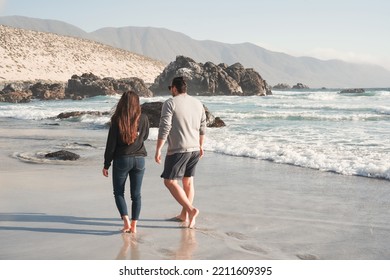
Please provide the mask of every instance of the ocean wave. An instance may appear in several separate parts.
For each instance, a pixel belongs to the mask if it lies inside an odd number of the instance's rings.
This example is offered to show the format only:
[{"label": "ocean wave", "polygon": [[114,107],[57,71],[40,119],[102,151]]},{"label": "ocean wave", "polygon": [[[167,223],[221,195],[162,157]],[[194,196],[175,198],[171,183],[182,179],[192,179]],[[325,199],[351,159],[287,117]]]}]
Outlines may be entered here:
[{"label": "ocean wave", "polygon": [[379,114],[388,115],[390,115],[390,107],[388,107],[382,106],[384,107],[379,107],[374,110]]},{"label": "ocean wave", "polygon": [[227,129],[222,133],[213,133],[206,141],[205,150],[232,156],[247,157],[262,160],[266,160],[282,164],[287,164],[329,172],[334,172],[339,174],[360,176],[390,180],[390,158],[389,153],[383,153],[377,150],[372,150],[373,147],[378,148],[377,143],[366,143],[364,144],[339,141],[341,143],[330,143],[323,139],[316,139],[314,134],[311,141],[305,138],[300,140],[295,139],[293,134],[291,140],[273,135],[267,135],[263,137],[251,135],[233,135],[226,137],[230,134]]},{"label": "ocean wave", "polygon": [[350,92],[346,93],[340,92],[339,94],[343,96],[352,97],[369,97],[376,96],[377,94],[377,92]]},{"label": "ocean wave", "polygon": [[252,120],[251,126],[261,125],[260,122],[256,124],[256,120],[260,121],[263,120],[278,120],[301,121],[331,121],[335,122],[344,121],[371,121],[390,120],[388,112],[383,110],[377,110],[377,113],[352,113],[348,114],[341,112],[334,112],[330,111],[328,112],[320,111],[322,112],[310,111],[301,111],[295,112],[291,110],[285,111],[266,111],[239,113],[241,112],[223,112],[225,113],[220,112],[219,116],[226,121],[237,121],[246,119],[247,120]]}]

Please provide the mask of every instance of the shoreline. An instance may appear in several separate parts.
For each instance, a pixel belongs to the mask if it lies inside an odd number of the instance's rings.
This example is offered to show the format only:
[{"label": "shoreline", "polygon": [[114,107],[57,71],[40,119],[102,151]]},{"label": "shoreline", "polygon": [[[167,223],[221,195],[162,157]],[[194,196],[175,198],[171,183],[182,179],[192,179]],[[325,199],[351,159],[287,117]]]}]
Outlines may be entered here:
[{"label": "shoreline", "polygon": [[[205,260],[231,259],[278,260],[314,259],[327,260],[381,260],[390,258],[390,216],[387,212],[390,189],[388,181],[355,176],[347,176],[249,158],[229,156],[206,151],[205,157],[200,161],[195,178],[195,206],[201,210],[194,229],[183,228],[180,223],[169,220],[180,212],[180,208],[163,185],[160,175],[163,167],[154,162],[155,141],[146,141],[148,153],[146,170],[142,190],[143,205],[136,235],[120,233],[121,224],[112,195],[111,176],[107,179],[101,175],[106,130],[86,131],[74,129],[1,129],[0,210],[0,236],[3,244],[0,253],[0,260],[90,260],[130,259],[149,260],[163,260],[182,259]],[[54,146],[62,142],[91,142],[96,149],[81,149],[82,160],[69,164],[36,164],[23,162],[13,157],[13,152],[20,151],[23,147],[40,150],[43,146],[42,139]],[[126,198],[129,206],[130,202],[127,185]]]}]

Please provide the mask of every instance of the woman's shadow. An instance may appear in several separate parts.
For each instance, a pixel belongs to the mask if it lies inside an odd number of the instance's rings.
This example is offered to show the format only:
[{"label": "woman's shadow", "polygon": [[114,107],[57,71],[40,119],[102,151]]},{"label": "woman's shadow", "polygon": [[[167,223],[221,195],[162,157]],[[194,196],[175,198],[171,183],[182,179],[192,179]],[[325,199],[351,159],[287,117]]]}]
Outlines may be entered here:
[{"label": "woman's shadow", "polygon": [[[114,231],[98,229],[91,229],[90,226],[99,226],[106,227],[121,226],[117,223],[114,222],[118,219],[106,218],[80,217],[72,216],[50,215],[43,213],[0,213],[0,222],[9,222],[19,224],[27,224],[29,225],[17,226],[8,226],[0,225],[0,231],[4,230],[15,231],[27,231],[36,232],[55,233],[76,234],[99,235],[107,236],[117,234],[119,231]],[[59,224],[78,225],[81,227],[79,228],[64,227],[58,228],[60,227],[43,226],[41,225],[50,224]],[[38,226],[30,226],[31,223],[36,223]]]}]

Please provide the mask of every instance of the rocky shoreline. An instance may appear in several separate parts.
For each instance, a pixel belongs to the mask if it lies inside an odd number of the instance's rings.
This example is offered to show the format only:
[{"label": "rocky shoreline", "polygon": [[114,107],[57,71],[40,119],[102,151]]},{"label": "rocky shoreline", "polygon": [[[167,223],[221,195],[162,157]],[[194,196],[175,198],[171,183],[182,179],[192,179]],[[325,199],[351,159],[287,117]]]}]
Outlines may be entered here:
[{"label": "rocky shoreline", "polygon": [[142,79],[135,77],[117,79],[110,77],[101,78],[91,73],[85,73],[80,76],[74,75],[66,82],[61,83],[57,82],[53,83],[49,81],[24,81],[7,83],[3,82],[4,86],[0,93],[0,102],[21,103],[29,102],[33,99],[43,100],[80,99],[101,95],[111,95],[120,94],[128,90],[133,90],[143,97],[152,97],[158,95],[165,95],[169,94],[167,87],[174,76],[184,76],[187,80],[191,94],[202,95],[239,95],[243,96],[252,95],[258,95],[262,96],[272,94],[270,86],[261,78],[260,74],[250,68],[246,69],[239,63],[229,66],[222,64],[216,65],[210,62],[204,64],[196,62],[190,58],[182,56],[178,56],[175,61],[171,62],[155,80],[153,84],[149,85],[145,83]]}]

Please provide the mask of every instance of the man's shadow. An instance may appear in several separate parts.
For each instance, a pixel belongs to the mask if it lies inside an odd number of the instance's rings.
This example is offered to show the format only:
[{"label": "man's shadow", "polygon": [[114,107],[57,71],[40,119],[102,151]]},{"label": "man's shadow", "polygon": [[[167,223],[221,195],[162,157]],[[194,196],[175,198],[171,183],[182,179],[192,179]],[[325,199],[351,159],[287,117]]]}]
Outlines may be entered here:
[{"label": "man's shadow", "polygon": [[[73,216],[49,215],[44,213],[0,213],[0,222],[14,222],[19,224],[26,223],[34,223],[43,224],[47,223],[58,224],[58,223],[85,226],[107,226],[109,227],[116,226],[120,227],[120,224],[114,222],[119,219],[109,218],[77,217]],[[0,225],[0,231],[6,230],[13,231],[27,231],[36,232],[55,233],[76,234],[99,235],[107,236],[117,234],[119,231],[115,231],[96,229],[89,229],[78,228],[80,229],[68,228],[43,227],[25,226],[6,226]]]}]

